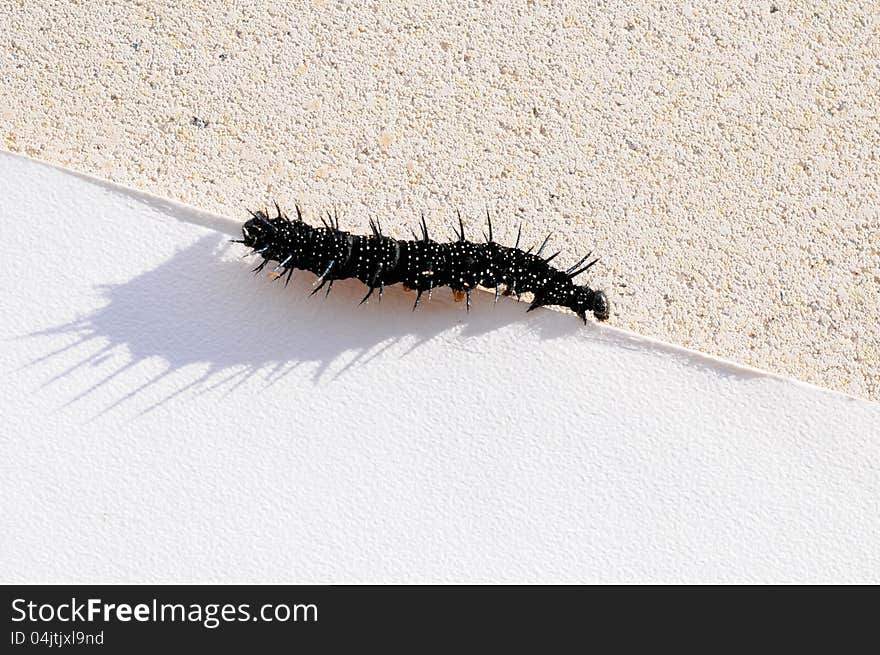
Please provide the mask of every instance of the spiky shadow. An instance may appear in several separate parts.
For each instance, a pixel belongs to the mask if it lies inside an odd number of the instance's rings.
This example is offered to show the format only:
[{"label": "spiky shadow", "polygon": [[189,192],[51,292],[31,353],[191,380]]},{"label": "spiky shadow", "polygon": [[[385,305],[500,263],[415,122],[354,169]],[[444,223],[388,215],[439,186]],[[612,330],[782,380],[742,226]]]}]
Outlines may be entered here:
[{"label": "spiky shadow", "polygon": [[[303,364],[313,367],[312,383],[326,384],[356,366],[369,366],[376,357],[397,351],[401,357],[437,337],[466,339],[498,329],[512,322],[523,321],[549,339],[580,329],[579,320],[548,311],[546,320],[527,320],[524,305],[503,297],[494,307],[491,294],[479,294],[469,315],[442,292],[413,312],[412,295],[397,287],[388,288],[380,305],[375,300],[358,308],[364,287],[355,281],[338,281],[329,297],[309,295],[316,277],[299,271],[288,289],[263,275],[249,276],[247,263],[222,253],[228,248],[239,251],[217,236],[206,236],[157,267],[122,284],[98,286],[107,302],[102,308],[78,320],[27,336],[38,337],[52,336],[52,349],[28,365],[63,360],[65,368],[45,382],[50,384],[82,368],[100,369],[104,361],[123,350],[125,357],[116,357],[116,367],[102,373],[100,379],[77,393],[67,404],[83,399],[144,361],[159,357],[163,363],[162,372],[147,383],[128,390],[103,410],[103,414],[160,382],[172,391],[145,412],[195,388],[200,393],[216,389],[232,390],[258,374],[269,386]],[[199,365],[197,378],[174,383],[176,371]],[[57,338],[62,335],[69,337],[62,345]]]}]

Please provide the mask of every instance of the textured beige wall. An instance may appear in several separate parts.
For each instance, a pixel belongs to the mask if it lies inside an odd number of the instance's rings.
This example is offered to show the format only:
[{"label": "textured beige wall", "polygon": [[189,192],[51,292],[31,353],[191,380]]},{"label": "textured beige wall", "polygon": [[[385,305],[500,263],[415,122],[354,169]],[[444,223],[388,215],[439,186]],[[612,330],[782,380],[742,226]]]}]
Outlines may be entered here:
[{"label": "textured beige wall", "polygon": [[865,397],[880,399],[880,119],[880,11],[876,2],[509,2],[337,3],[239,2],[8,2],[0,1],[1,146],[242,219],[246,209],[276,198],[285,206],[299,199],[311,211],[339,206],[347,226],[363,230],[370,213],[403,237],[424,208],[432,226],[448,225],[453,208],[461,208],[476,226],[487,206],[495,215],[499,233],[512,235],[521,219],[530,243],[552,229],[568,263],[592,247],[604,257],[589,282],[608,291],[616,305],[612,324]]}]

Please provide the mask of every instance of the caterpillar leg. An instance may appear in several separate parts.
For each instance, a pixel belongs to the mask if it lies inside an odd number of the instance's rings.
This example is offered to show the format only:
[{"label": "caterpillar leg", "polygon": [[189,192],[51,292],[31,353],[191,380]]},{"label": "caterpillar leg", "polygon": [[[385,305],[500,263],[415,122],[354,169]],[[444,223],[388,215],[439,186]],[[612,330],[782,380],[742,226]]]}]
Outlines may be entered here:
[{"label": "caterpillar leg", "polygon": [[471,303],[471,289],[463,290],[454,289],[452,290],[454,301],[456,302],[460,302],[464,299],[466,303],[466,311],[470,312],[469,311]]}]

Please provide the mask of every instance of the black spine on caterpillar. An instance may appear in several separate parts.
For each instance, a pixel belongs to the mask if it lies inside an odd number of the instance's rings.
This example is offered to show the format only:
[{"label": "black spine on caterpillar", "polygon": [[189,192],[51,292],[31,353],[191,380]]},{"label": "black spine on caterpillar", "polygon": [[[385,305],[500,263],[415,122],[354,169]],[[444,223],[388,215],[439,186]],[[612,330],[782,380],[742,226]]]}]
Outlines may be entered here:
[{"label": "black spine on caterpillar", "polygon": [[377,289],[381,299],[384,287],[400,283],[418,293],[413,308],[417,308],[425,291],[429,297],[434,289],[448,285],[456,294],[464,294],[470,307],[470,292],[478,286],[495,290],[496,300],[503,286],[505,295],[531,293],[533,298],[528,312],[545,305],[568,307],[586,322],[586,314],[591,311],[597,320],[604,321],[610,316],[610,304],[604,292],[574,283],[574,278],[594,265],[598,258],[586,263],[591,253],[563,272],[549,264],[559,253],[547,257],[543,255],[549,236],[535,253],[519,249],[520,232],[513,248],[494,242],[491,220],[488,216],[488,233],[485,243],[467,241],[461,216],[455,241],[440,244],[430,238],[424,216],[421,221],[421,236],[411,240],[397,240],[383,234],[379,222],[370,220],[371,235],[356,235],[340,230],[338,220],[329,214],[322,227],[312,227],[304,221],[298,206],[296,219],[287,218],[276,205],[277,214],[273,219],[264,211],[252,212],[252,218],[243,225],[241,242],[264,259],[253,271],[259,272],[271,261],[279,262],[273,273],[276,280],[286,275],[288,284],[295,269],[308,270],[319,277],[312,295],[325,288],[328,295],[335,279],[356,278],[369,288],[361,303],[366,302]]}]

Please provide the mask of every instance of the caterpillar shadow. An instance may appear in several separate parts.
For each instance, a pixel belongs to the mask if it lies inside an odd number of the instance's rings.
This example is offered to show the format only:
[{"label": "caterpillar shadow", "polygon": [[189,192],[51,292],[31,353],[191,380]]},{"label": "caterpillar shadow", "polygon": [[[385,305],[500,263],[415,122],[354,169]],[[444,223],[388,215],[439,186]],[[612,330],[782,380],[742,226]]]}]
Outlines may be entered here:
[{"label": "caterpillar shadow", "polygon": [[526,317],[524,304],[502,297],[496,305],[490,293],[473,293],[471,312],[465,313],[464,303],[453,303],[449,289],[440,289],[413,313],[414,295],[398,287],[386,289],[381,304],[376,296],[363,306],[358,306],[365,287],[354,280],[336,282],[329,296],[311,295],[315,276],[298,270],[288,288],[261,275],[249,275],[248,262],[232,256],[226,240],[213,235],[202,238],[155,268],[122,284],[98,286],[107,301],[103,307],[82,319],[29,336],[76,335],[65,347],[40,357],[31,364],[57,357],[71,360],[77,347],[88,342],[102,344],[52,379],[57,379],[79,368],[96,366],[123,348],[126,361],[72,399],[73,403],[148,359],[161,358],[165,364],[163,372],[114,402],[106,411],[161,380],[167,382],[174,372],[193,365],[202,366],[198,378],[171,384],[173,391],[149,410],[197,385],[209,390],[227,384],[231,390],[258,374],[270,385],[302,365],[312,365],[311,380],[316,384],[339,377],[354,367],[370,365],[379,355],[404,357],[437,337],[461,339],[463,348],[480,343],[478,336],[521,321],[525,330],[537,330],[542,338],[557,338],[581,328],[579,320],[553,312],[536,312]]}]

